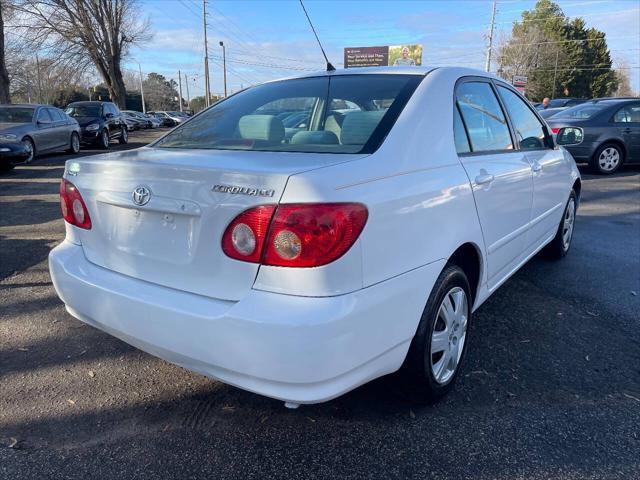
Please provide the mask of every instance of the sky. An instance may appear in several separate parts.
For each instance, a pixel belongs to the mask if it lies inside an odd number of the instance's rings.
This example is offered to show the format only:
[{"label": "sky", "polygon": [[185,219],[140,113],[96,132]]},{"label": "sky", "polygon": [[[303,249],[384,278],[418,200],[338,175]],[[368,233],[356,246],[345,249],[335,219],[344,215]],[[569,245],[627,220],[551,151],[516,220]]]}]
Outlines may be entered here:
[{"label": "sky", "polygon": [[[377,1],[305,0],[305,5],[331,62],[338,68],[342,68],[344,47],[414,44],[423,44],[423,65],[455,65],[484,69],[488,33],[492,8],[491,0],[441,1]],[[210,62],[211,90],[215,95],[223,92],[222,50],[218,41],[225,43],[227,63],[227,85],[230,92],[264,81],[324,69],[324,61],[298,0],[207,0],[208,43]],[[187,97],[186,86],[188,82],[190,97],[204,95],[204,88],[202,0],[140,0],[141,18],[149,17],[153,39],[143,46],[133,48],[125,64],[126,69],[137,71],[139,62],[144,74],[156,72],[178,81],[178,69],[183,74],[183,96]],[[568,17],[581,16],[589,26],[605,32],[613,61],[624,63],[630,73],[633,89],[640,92],[640,2],[636,0],[562,0],[557,2]],[[513,21],[519,20],[522,11],[533,8],[535,0],[502,0],[497,3],[494,38],[497,43],[508,37]]]}]

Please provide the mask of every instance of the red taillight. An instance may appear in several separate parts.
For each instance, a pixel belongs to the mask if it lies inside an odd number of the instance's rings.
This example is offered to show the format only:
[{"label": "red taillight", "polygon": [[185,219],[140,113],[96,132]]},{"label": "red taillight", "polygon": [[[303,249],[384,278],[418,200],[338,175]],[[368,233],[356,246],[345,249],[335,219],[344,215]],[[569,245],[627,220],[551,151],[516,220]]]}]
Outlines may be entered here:
[{"label": "red taillight", "polygon": [[262,255],[262,249],[273,213],[275,209],[275,205],[263,205],[245,211],[235,218],[228,226],[223,236],[222,243],[222,248],[225,254],[234,259],[255,263],[259,263]]},{"label": "red taillight", "polygon": [[559,132],[560,128],[553,128],[552,126],[551,130],[553,134],[557,134]]},{"label": "red taillight", "polygon": [[77,188],[70,182],[62,178],[60,185],[60,201],[62,213],[65,221],[72,225],[85,229],[91,229],[91,220],[87,209],[83,199]]},{"label": "red taillight", "polygon": [[276,206],[261,206],[245,211],[233,220],[224,233],[222,244],[223,250],[230,258],[268,265],[286,267],[315,267],[327,264],[344,255],[355,242],[366,224],[368,212],[364,205],[353,203],[330,203],[326,204],[285,204]]}]

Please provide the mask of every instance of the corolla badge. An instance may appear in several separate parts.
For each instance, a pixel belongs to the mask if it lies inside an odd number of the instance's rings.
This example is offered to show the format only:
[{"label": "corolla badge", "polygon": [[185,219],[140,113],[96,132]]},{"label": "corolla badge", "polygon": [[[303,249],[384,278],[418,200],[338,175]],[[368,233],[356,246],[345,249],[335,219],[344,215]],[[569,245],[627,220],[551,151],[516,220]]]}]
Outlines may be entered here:
[{"label": "corolla badge", "polygon": [[137,205],[142,206],[148,203],[151,197],[151,192],[149,188],[143,185],[139,185],[133,190],[132,195],[133,202]]}]

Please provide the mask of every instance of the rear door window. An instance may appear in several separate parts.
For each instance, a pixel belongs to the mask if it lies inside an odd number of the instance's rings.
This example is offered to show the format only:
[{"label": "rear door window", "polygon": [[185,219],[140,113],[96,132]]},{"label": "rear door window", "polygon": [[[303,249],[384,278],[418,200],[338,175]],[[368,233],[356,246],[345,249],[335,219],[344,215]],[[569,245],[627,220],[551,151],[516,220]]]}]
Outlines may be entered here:
[{"label": "rear door window", "polygon": [[39,111],[37,119],[38,122],[43,122],[48,123],[53,121],[53,120],[48,112],[49,111],[45,108],[41,108]]},{"label": "rear door window", "polygon": [[616,112],[613,119],[614,123],[640,123],[640,105],[627,105]]},{"label": "rear door window", "polygon": [[503,151],[514,149],[507,121],[498,101],[490,84],[485,82],[464,82],[457,87],[456,94],[456,99],[466,126],[473,152]]},{"label": "rear door window", "polygon": [[468,153],[471,151],[468,139],[463,122],[458,109],[455,105],[454,108],[454,135],[456,150],[458,154],[464,153]]},{"label": "rear door window", "polygon": [[250,88],[217,103],[209,109],[171,132],[153,145],[165,148],[194,148],[294,152],[339,153],[371,153],[379,146],[390,130],[423,76],[419,75],[359,75],[355,74],[304,78],[269,83]]},{"label": "rear door window", "polygon": [[520,148],[524,150],[541,149],[545,148],[545,133],[541,122],[525,102],[519,96],[509,89],[499,85],[498,90],[511,120]]}]

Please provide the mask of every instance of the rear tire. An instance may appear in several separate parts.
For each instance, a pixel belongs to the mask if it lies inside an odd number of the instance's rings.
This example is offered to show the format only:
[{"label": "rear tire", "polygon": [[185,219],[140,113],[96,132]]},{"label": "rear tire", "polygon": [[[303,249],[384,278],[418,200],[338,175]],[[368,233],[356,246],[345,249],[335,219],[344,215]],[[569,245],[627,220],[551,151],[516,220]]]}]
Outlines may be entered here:
[{"label": "rear tire", "polygon": [[564,210],[556,235],[552,241],[545,247],[544,252],[548,258],[558,260],[564,257],[569,251],[571,244],[575,223],[575,217],[577,209],[577,196],[574,190],[572,190]]},{"label": "rear tire", "polygon": [[595,173],[604,175],[611,174],[617,171],[624,161],[624,151],[618,144],[612,143],[606,143],[598,148],[593,156],[590,164],[591,168]]},{"label": "rear tire", "polygon": [[452,389],[464,359],[468,342],[468,328],[471,318],[472,299],[468,280],[462,269],[456,265],[448,264],[441,273],[436,282],[430,295],[403,366],[403,373],[421,399],[429,403],[436,402]]}]

